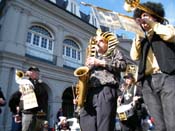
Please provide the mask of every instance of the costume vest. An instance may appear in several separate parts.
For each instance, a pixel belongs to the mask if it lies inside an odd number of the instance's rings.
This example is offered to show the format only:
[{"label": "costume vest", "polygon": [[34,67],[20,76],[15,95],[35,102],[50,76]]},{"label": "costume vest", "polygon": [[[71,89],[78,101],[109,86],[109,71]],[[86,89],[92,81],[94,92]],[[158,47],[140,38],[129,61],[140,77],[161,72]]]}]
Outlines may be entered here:
[{"label": "costume vest", "polygon": [[175,41],[174,43],[170,43],[163,40],[158,35],[154,34],[152,39],[149,42],[146,38],[144,39],[143,39],[141,43],[142,47],[141,53],[142,53],[139,65],[138,77],[138,81],[142,80],[144,78],[145,74],[146,61],[148,53],[149,48],[152,48],[161,71],[161,72],[172,75],[175,74]]}]

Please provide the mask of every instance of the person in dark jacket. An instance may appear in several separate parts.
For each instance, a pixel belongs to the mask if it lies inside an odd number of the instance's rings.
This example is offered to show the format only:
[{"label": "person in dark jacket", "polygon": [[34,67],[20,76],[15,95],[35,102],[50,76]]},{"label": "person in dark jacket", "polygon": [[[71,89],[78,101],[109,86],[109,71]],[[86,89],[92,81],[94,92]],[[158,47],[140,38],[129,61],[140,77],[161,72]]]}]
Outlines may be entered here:
[{"label": "person in dark jacket", "polygon": [[[27,83],[26,84],[20,84],[19,87],[20,88],[19,91],[21,92],[20,105],[20,110],[22,113],[22,131],[40,131],[42,127],[41,126],[43,122],[43,121],[47,120],[47,116],[48,100],[48,94],[46,89],[48,88],[48,85],[40,80],[39,77],[39,72],[40,72],[39,68],[35,67],[36,66],[32,66],[25,72],[25,76],[27,76],[29,81],[28,81],[24,79],[23,81]],[[30,98],[26,100],[25,100],[27,93],[25,92],[29,90],[31,91],[29,93],[33,92],[32,97],[28,97]],[[30,86],[28,87],[23,87],[23,86],[28,84],[31,85],[32,82],[32,86],[30,89]],[[33,100],[31,104],[26,103],[26,101],[30,103],[31,98]],[[36,99],[36,101],[35,100],[33,97],[37,98]],[[36,103],[34,107],[33,104],[35,103]],[[31,108],[28,106],[32,106]],[[16,82],[19,83],[21,83],[20,82]],[[22,79],[21,82],[22,83]],[[32,91],[31,89],[32,88]]]},{"label": "person in dark jacket", "polygon": [[22,126],[21,117],[22,119],[21,113],[19,109],[19,105],[21,96],[21,93],[19,91],[15,91],[17,92],[14,92],[11,96],[9,100],[9,106],[10,110],[12,113],[12,120],[11,131],[20,131],[22,130]]},{"label": "person in dark jacket", "polygon": [[121,71],[125,71],[126,67],[126,61],[123,55],[116,46],[120,43],[119,42],[117,38],[113,33],[109,32],[101,32],[99,29],[97,32],[97,36],[94,37],[96,54],[92,58],[91,56],[87,57],[85,65],[91,70],[89,72],[90,74],[88,82],[88,91],[85,104],[83,109],[80,112],[80,125],[83,131],[113,131],[115,127],[116,108],[117,104],[116,102],[117,94],[117,88],[119,87],[120,75]]},{"label": "person in dark jacket", "polygon": [[132,60],[139,60],[138,81],[142,81],[142,89],[144,101],[147,106],[151,116],[155,119],[155,131],[174,131],[175,127],[175,101],[174,103],[175,97],[175,29],[172,25],[168,24],[166,19],[164,19],[165,12],[162,3],[157,3],[151,2],[147,2],[142,4],[144,6],[149,9],[155,13],[148,12],[138,9],[134,10],[134,17],[136,21],[142,28],[145,33],[145,37],[144,38],[138,35],[136,37],[133,41],[132,47],[130,52]]}]

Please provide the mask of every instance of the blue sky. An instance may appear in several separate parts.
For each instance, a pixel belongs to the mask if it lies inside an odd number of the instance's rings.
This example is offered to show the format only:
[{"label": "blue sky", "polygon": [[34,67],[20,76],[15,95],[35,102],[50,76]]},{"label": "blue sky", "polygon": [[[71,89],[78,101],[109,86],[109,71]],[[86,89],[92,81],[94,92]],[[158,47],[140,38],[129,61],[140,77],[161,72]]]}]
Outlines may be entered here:
[{"label": "blue sky", "polygon": [[[108,9],[124,14],[130,16],[132,16],[132,12],[129,12],[129,13],[125,11],[123,7],[124,3],[124,0],[77,0],[80,2],[84,2],[95,5],[96,6],[102,7]],[[165,17],[169,20],[170,24],[174,25],[175,27],[175,1],[173,0],[151,0],[149,1],[155,2],[160,2],[163,4],[165,11],[165,15],[166,13]],[[90,10],[90,8],[82,5],[80,6],[80,10],[86,13],[87,14],[89,14]],[[142,2],[140,3],[146,2],[149,0],[139,0]],[[125,32],[119,31],[118,34],[122,34],[124,33],[125,35]],[[128,35],[127,32],[126,35]],[[129,35],[128,37],[130,37]]]}]

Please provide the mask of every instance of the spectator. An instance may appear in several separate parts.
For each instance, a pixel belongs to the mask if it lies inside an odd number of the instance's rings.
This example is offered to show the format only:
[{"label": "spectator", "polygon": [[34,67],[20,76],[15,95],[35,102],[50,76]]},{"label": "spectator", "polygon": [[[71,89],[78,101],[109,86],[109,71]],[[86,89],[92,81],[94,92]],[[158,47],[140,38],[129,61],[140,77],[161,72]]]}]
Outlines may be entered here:
[{"label": "spectator", "polygon": [[60,122],[58,123],[58,127],[59,131],[70,131],[70,129],[69,125],[67,121],[67,118],[63,116],[61,117],[60,118]]},{"label": "spectator", "polygon": [[17,91],[11,95],[9,102],[9,106],[10,110],[12,113],[12,120],[11,131],[20,131],[22,130],[22,126],[21,117],[22,119],[21,113],[19,107],[20,100],[21,94],[19,91]]},{"label": "spectator", "polygon": [[[0,107],[2,106],[4,106],[6,103],[4,95],[2,91],[1,90],[1,86],[0,89]],[[0,110],[0,114],[2,112],[1,109],[1,107]]]},{"label": "spectator", "polygon": [[49,126],[48,121],[44,121],[42,125],[42,130],[40,131],[49,131]]},{"label": "spectator", "polygon": [[60,121],[60,117],[63,116],[63,112],[62,108],[60,108],[57,113],[57,119],[59,123]]}]

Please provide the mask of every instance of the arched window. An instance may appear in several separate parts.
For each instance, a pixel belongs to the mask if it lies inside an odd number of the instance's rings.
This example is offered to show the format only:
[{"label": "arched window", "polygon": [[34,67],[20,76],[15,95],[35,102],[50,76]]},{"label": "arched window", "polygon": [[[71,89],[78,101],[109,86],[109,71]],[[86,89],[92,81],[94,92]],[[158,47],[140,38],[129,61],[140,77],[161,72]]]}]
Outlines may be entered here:
[{"label": "arched window", "polygon": [[54,38],[53,37],[49,31],[45,28],[42,26],[36,25],[34,25],[30,27],[27,34],[26,45],[27,43],[27,54],[30,55],[42,58],[47,60],[52,61],[53,57]]},{"label": "arched window", "polygon": [[79,66],[81,62],[81,54],[79,45],[74,41],[70,39],[65,39],[63,42],[63,56],[65,60],[64,66],[65,65],[71,67],[75,67],[75,68]]}]

